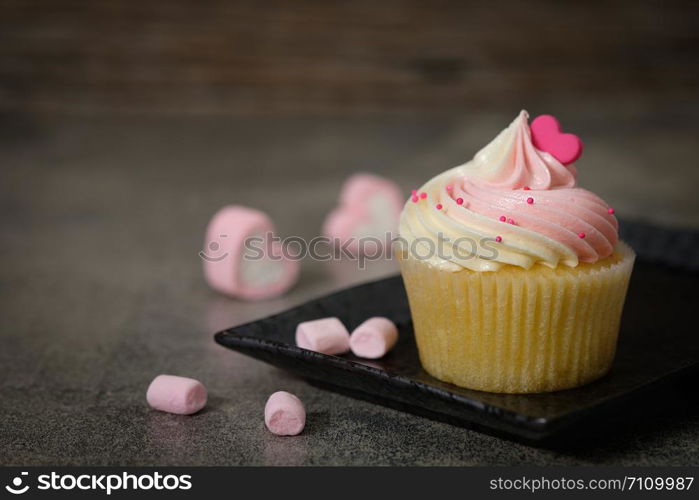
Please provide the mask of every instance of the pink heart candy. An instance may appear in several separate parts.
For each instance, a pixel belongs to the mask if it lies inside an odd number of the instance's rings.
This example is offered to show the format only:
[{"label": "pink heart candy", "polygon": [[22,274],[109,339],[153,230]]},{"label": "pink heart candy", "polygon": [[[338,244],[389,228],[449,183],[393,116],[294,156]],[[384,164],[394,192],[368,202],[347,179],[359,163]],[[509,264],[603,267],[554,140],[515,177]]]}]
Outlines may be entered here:
[{"label": "pink heart candy", "polygon": [[565,166],[574,162],[581,156],[583,148],[583,144],[579,137],[573,134],[561,132],[560,122],[553,116],[549,115],[541,115],[533,120],[530,127],[534,146],[538,149],[549,153]]}]

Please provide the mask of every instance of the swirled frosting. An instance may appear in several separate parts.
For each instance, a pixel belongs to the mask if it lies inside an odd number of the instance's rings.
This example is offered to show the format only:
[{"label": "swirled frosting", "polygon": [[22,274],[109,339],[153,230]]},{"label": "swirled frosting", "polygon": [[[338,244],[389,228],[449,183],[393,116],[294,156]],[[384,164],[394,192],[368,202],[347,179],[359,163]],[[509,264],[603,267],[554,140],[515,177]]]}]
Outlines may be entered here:
[{"label": "swirled frosting", "polygon": [[529,269],[537,263],[554,268],[559,265],[574,267],[580,262],[592,263],[611,255],[618,240],[618,223],[609,206],[592,192],[576,187],[576,170],[574,165],[563,165],[549,153],[536,149],[532,142],[527,111],[522,111],[515,120],[469,162],[440,174],[423,185],[406,204],[401,215],[400,226],[401,243],[414,255],[441,269],[456,271],[466,268],[477,271],[494,271],[507,264]]}]

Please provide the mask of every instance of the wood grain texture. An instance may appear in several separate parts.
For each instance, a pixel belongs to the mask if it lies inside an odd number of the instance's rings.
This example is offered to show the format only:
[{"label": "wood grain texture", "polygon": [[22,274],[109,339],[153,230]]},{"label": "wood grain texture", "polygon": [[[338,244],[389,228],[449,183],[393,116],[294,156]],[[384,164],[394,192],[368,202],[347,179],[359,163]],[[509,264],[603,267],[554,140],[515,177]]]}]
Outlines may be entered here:
[{"label": "wood grain texture", "polygon": [[546,105],[563,102],[586,106],[591,102],[630,107],[684,106],[694,100],[699,79],[699,2],[559,2],[555,1],[503,2],[440,0],[431,2],[403,0],[345,2],[313,0],[280,1],[110,0],[1,0],[0,9],[0,110],[54,111],[76,113],[202,113],[209,114],[449,112],[455,109],[506,109],[532,103]]}]

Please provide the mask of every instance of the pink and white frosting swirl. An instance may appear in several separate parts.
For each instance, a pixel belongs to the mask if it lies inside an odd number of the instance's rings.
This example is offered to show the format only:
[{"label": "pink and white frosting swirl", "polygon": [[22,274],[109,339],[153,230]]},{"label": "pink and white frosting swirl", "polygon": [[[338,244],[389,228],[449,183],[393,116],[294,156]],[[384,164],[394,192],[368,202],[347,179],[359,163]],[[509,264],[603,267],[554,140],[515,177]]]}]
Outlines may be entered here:
[{"label": "pink and white frosting swirl", "polygon": [[547,152],[536,149],[532,143],[527,111],[522,111],[515,120],[469,162],[438,175],[419,189],[417,194],[425,193],[426,197],[415,196],[407,202],[401,215],[400,232],[403,241],[414,254],[443,269],[457,271],[463,268],[479,271],[493,271],[507,264],[528,268],[538,263],[552,267],[563,265],[574,267],[580,262],[592,263],[611,255],[618,240],[618,223],[608,205],[596,195],[576,186],[576,170],[573,165],[565,166]]}]

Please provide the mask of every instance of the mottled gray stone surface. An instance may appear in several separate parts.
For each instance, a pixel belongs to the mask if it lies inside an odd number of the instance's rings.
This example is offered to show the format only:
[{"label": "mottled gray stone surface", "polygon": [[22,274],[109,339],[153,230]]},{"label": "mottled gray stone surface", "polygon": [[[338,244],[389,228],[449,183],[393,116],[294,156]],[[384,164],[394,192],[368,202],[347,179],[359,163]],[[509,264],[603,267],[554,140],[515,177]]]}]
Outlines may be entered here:
[{"label": "mottled gray stone surface", "polygon": [[[241,303],[215,294],[203,283],[198,255],[208,217],[223,204],[238,203],[265,209],[275,220],[281,235],[314,236],[343,179],[354,170],[371,170],[396,179],[406,190],[444,169],[468,159],[512,117],[471,115],[464,118],[413,117],[334,119],[158,118],[51,118],[1,117],[0,147],[0,464],[164,465],[169,464],[357,464],[699,464],[699,413],[696,402],[688,401],[679,412],[652,419],[632,417],[624,432],[563,451],[539,450],[316,389],[282,371],[215,345],[211,335],[218,329],[276,312],[337,288],[396,271],[390,263],[379,263],[360,274],[348,266],[305,262],[300,284],[287,297],[259,303]],[[588,149],[579,164],[581,182],[610,201],[620,215],[680,226],[699,227],[696,124],[679,110],[659,120],[656,114],[629,112],[614,117],[584,112],[563,119],[584,137]],[[190,375],[203,381],[211,391],[208,409],[191,418],[150,411],[144,401],[146,386],[157,373]],[[281,389],[296,393],[308,407],[308,426],[303,435],[293,438],[274,437],[265,430],[261,412],[267,395]]]}]

